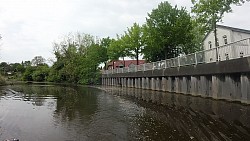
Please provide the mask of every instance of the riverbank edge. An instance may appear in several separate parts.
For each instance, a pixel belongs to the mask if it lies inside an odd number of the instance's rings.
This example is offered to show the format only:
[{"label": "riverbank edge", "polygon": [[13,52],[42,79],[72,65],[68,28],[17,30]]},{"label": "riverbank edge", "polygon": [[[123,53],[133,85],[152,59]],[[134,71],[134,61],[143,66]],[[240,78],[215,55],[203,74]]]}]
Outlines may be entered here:
[{"label": "riverbank edge", "polygon": [[[216,99],[212,97],[204,97],[200,95],[185,94],[181,93],[171,93],[173,94],[186,96],[191,97],[198,97],[206,99],[208,99],[216,101],[223,101],[225,102],[239,104],[245,106],[250,106],[250,102],[243,103],[239,101],[234,101],[226,99]],[[110,94],[113,94],[110,92],[115,91],[117,90],[118,92],[118,89],[121,89],[121,87],[112,86],[111,88],[111,86],[109,87],[104,87],[101,85],[96,85],[92,86],[87,86],[89,87],[96,88]],[[157,91],[158,92],[167,93],[169,92],[162,91]],[[155,91],[155,90],[142,89],[144,90],[151,91]],[[137,88],[132,88],[135,89]]]},{"label": "riverbank edge", "polygon": [[[103,85],[83,85],[79,84],[65,83],[46,82],[42,82],[28,81],[6,81],[6,83],[2,85],[1,83],[0,86],[15,85],[22,85],[26,84],[31,85],[33,84],[38,85],[53,85],[70,86],[82,86],[86,87],[95,88],[110,94],[112,94],[112,91],[115,91],[122,88],[120,87],[113,86],[111,87],[103,87]],[[174,94],[188,96],[194,97],[198,97],[202,98],[209,99],[217,101],[223,101],[231,103],[236,103],[241,105],[250,106],[250,102],[245,102],[243,103],[239,101],[234,101],[226,99],[216,99],[212,97],[204,97],[200,95],[185,94],[181,93],[172,93]],[[164,94],[164,91],[157,91],[159,92],[163,92]],[[147,90],[150,91],[155,91],[153,90]]]},{"label": "riverbank edge", "polygon": [[45,81],[45,82],[29,81],[21,81],[11,80],[7,80],[4,84],[0,84],[0,86],[16,85],[22,85],[26,84],[31,85],[31,84],[38,85],[58,85],[73,86],[86,86],[84,85],[75,84],[69,83],[63,83],[49,82]]}]

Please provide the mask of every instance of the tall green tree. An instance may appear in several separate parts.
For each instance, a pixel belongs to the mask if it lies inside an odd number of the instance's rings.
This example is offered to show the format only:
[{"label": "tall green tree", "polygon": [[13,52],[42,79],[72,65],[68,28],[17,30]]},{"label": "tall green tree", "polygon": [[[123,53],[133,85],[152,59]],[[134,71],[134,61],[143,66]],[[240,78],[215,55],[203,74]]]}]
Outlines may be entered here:
[{"label": "tall green tree", "polygon": [[44,65],[46,60],[46,59],[41,56],[36,56],[32,59],[31,64],[35,66],[41,65]]},{"label": "tall green tree", "polygon": [[33,66],[28,66],[25,70],[25,71],[22,77],[24,78],[21,78],[25,81],[33,81],[32,75],[35,70],[35,67]]},{"label": "tall green tree", "polygon": [[6,75],[7,72],[11,70],[11,66],[6,62],[1,62],[0,65],[0,70],[3,75]]},{"label": "tall green tree", "polygon": [[141,55],[143,46],[144,46],[144,42],[143,37],[142,27],[140,27],[140,25],[136,23],[134,23],[133,26],[127,29],[127,33],[126,31],[125,34],[122,39],[126,42],[124,43],[127,44],[128,52],[128,56],[136,59],[137,61],[137,65],[139,65],[139,56]]},{"label": "tall green tree", "polygon": [[31,66],[31,61],[24,61],[23,63],[23,60],[21,64],[25,67],[25,68],[29,66]]},{"label": "tall green tree", "polygon": [[113,40],[109,37],[105,38],[102,38],[100,43],[100,47],[103,49],[101,49],[102,53],[101,51],[102,57],[101,56],[102,60],[102,63],[106,64],[104,65],[105,69],[107,69],[106,66],[107,68],[107,63],[109,60],[110,59],[108,55],[108,49],[110,45]]},{"label": "tall green tree", "polygon": [[146,20],[146,24],[144,26],[143,32],[144,34],[145,46],[143,50],[144,56],[147,60],[151,61],[155,61],[175,57],[182,53],[186,54],[197,50],[193,47],[193,43],[192,43],[194,36],[192,33],[193,28],[192,19],[190,15],[186,10],[186,9],[182,7],[178,10],[177,6],[173,7],[167,2],[161,2],[156,9],[153,9]]},{"label": "tall green tree", "polygon": [[[125,65],[124,57],[127,57],[128,55],[128,50],[127,45],[124,39],[123,34],[121,37],[117,35],[117,39],[112,40],[112,42],[111,42],[109,47],[108,48],[108,54],[110,61],[114,62],[114,60],[118,60],[120,57],[123,58],[124,65],[123,63],[124,67]],[[114,68],[114,63],[113,66]]]},{"label": "tall green tree", "polygon": [[46,81],[49,74],[49,66],[46,64],[42,64],[44,65],[40,65],[36,67],[35,68],[34,72],[32,72],[32,80],[34,81],[43,82],[41,81]]},{"label": "tall green tree", "polygon": [[225,13],[233,12],[231,6],[234,4],[242,4],[247,1],[250,1],[248,0],[191,0],[193,4],[192,11],[193,12],[196,14],[196,17],[198,21],[201,25],[205,27],[206,32],[213,30],[214,34],[215,46],[218,46],[217,29],[216,24],[221,21]]},{"label": "tall green tree", "polygon": [[105,50],[106,49],[101,46],[100,46],[99,42],[95,40],[94,36],[92,36],[88,34],[77,33],[75,34],[70,34],[60,41],[56,43],[54,43],[54,53],[56,57],[56,61],[52,67],[52,68],[49,73],[48,79],[51,81],[64,82],[76,83],[85,84],[91,84],[96,83],[99,77],[99,72],[100,72],[98,68],[99,64],[105,61]]}]

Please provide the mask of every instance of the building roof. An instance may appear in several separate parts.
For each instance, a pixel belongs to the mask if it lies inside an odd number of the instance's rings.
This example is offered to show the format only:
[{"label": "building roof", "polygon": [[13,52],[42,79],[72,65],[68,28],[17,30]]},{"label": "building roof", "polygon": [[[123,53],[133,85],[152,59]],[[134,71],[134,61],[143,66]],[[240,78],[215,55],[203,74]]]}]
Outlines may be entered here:
[{"label": "building roof", "polygon": [[219,27],[229,29],[233,31],[239,32],[243,33],[250,34],[250,30],[242,29],[228,26],[221,25],[217,25],[217,27]]},{"label": "building roof", "polygon": [[[123,60],[125,61],[121,60],[117,60],[113,61],[112,61],[107,64],[108,67],[113,66],[113,62],[114,62],[114,68],[116,68],[124,65],[126,67],[127,67],[132,64],[137,65],[137,60]],[[145,62],[145,60],[138,60],[139,65],[142,64],[146,63]],[[125,65],[124,64],[125,62]]]},{"label": "building roof", "polygon": [[[219,28],[223,28],[238,32],[249,34],[250,34],[250,30],[242,29],[228,26],[222,25],[216,25],[218,29]],[[204,41],[210,33],[212,30],[211,31],[207,33],[202,41]]]}]

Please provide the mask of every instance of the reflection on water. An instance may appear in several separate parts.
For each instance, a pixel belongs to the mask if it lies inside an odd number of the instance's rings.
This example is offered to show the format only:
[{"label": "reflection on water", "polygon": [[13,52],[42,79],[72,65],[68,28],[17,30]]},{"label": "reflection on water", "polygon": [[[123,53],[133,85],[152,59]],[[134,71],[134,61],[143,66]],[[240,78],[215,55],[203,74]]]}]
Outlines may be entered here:
[{"label": "reflection on water", "polygon": [[143,114],[133,118],[139,129],[136,129],[141,138],[148,140],[185,140],[237,140],[235,141],[249,140],[250,136],[250,106],[244,105],[237,103],[232,103],[224,101],[220,101],[178,94],[174,94],[163,92],[129,88],[121,88],[103,87],[108,92],[114,95],[120,96],[127,100],[132,101],[139,106],[145,108],[145,112]]},{"label": "reflection on water", "polygon": [[36,140],[40,141],[49,140],[57,141],[66,140],[126,140],[203,140],[248,140],[250,137],[250,107],[241,105],[240,104],[188,96],[183,95],[137,89],[102,87],[106,92],[94,88],[78,87],[74,87],[31,85],[21,85],[17,86],[12,86],[0,87],[0,141],[9,138],[17,138],[22,141],[26,140],[31,141]]}]

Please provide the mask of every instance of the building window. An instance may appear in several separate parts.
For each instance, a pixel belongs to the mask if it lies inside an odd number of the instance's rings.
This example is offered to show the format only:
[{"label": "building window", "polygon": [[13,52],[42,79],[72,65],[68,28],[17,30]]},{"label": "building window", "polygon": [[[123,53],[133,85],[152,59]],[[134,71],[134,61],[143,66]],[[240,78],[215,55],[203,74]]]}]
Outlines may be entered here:
[{"label": "building window", "polygon": [[223,36],[224,42],[224,44],[228,44],[227,37],[226,35]]},{"label": "building window", "polygon": [[210,40],[208,43],[209,49],[213,48],[212,47],[212,44]]}]

